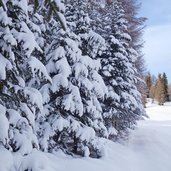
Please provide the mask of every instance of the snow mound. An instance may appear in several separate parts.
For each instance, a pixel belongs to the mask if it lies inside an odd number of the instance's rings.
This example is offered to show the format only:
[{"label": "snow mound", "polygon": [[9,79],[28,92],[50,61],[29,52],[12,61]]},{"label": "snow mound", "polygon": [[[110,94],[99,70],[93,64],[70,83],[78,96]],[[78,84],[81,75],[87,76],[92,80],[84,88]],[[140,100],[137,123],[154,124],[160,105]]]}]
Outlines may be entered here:
[{"label": "snow mound", "polygon": [[0,171],[8,171],[12,168],[13,162],[13,157],[11,153],[2,146],[0,144]]}]

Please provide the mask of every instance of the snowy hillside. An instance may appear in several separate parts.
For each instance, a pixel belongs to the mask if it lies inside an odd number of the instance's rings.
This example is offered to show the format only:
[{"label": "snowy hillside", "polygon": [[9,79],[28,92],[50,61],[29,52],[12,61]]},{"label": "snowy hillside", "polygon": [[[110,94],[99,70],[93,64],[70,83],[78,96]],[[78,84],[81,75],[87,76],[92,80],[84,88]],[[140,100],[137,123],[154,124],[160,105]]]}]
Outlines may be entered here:
[{"label": "snowy hillside", "polygon": [[129,141],[123,145],[116,143],[111,142],[107,144],[107,149],[105,152],[105,157],[100,159],[82,158],[74,158],[66,155],[60,152],[54,155],[46,153],[35,151],[30,155],[26,156],[24,160],[20,161],[20,155],[12,156],[8,151],[0,150],[0,171],[9,171],[10,166],[13,162],[16,164],[14,169],[19,168],[19,171],[22,171],[29,167],[35,169],[32,171],[69,171],[67,170],[74,171],[113,171],[170,171],[171,167],[170,157],[171,155],[171,104],[166,104],[163,106],[159,106],[155,104],[151,104],[149,103],[146,110],[149,117],[150,118],[139,122],[136,130],[131,133]]}]

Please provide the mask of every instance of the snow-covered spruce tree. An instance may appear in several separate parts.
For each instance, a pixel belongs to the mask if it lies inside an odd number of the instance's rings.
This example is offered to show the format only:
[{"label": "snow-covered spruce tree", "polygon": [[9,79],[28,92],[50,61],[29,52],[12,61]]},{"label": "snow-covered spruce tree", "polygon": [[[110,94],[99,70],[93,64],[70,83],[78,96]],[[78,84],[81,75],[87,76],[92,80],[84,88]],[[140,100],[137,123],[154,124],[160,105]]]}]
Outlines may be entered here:
[{"label": "snow-covered spruce tree", "polygon": [[125,16],[128,22],[128,30],[129,34],[131,37],[132,41],[130,42],[130,46],[138,52],[137,57],[135,62],[135,66],[137,70],[137,77],[141,79],[139,79],[138,78],[137,83],[136,85],[142,97],[142,101],[144,105],[145,106],[147,94],[146,90],[146,86],[144,82],[142,80],[144,79],[146,71],[144,56],[142,52],[142,49],[144,42],[142,38],[143,31],[145,20],[146,22],[146,18],[142,17],[139,17],[138,12],[141,6],[139,2],[136,0],[120,0],[118,1],[122,2],[125,13]]},{"label": "snow-covered spruce tree", "polygon": [[33,12],[32,11],[32,7],[28,5],[28,1],[26,0],[19,1],[19,0],[12,1],[8,0],[1,0],[0,13],[0,66],[1,64],[0,73],[0,118],[1,116],[0,123],[1,127],[0,134],[0,143],[6,148],[13,152],[19,153],[22,155],[26,155],[30,153],[33,148],[39,148],[38,141],[36,135],[36,126],[41,118],[41,114],[43,110],[42,96],[39,90],[42,86],[44,84],[51,81],[51,78],[49,77],[45,67],[40,61],[39,59],[41,55],[42,51],[39,46],[36,37],[40,36],[40,30],[39,26],[32,22],[29,13]]},{"label": "snow-covered spruce tree", "polygon": [[52,79],[52,83],[44,85],[41,90],[43,97],[43,101],[46,109],[45,111],[46,121],[42,125],[40,142],[42,150],[49,151],[56,151],[57,149],[61,149],[67,153],[72,154],[84,155],[86,156],[97,157],[101,156],[100,145],[103,140],[104,139],[99,137],[107,137],[107,131],[103,123],[102,112],[99,100],[103,99],[106,92],[106,88],[102,79],[98,73],[100,66],[100,60],[93,60],[87,55],[83,55],[79,48],[80,40],[80,36],[78,36],[74,33],[69,28],[65,31],[59,28],[54,18],[49,24],[51,30],[46,30],[49,37],[49,44],[45,53],[48,62],[46,66],[48,72]]},{"label": "snow-covered spruce tree", "polygon": [[[117,111],[117,106],[119,106],[120,105],[118,100],[119,96],[115,92],[112,86],[111,87],[109,82],[111,78],[114,82],[116,77],[113,77],[112,73],[113,71],[112,70],[116,70],[116,64],[111,71],[111,66],[105,66],[108,64],[107,63],[111,62],[112,58],[108,58],[111,56],[109,43],[105,53],[104,52],[100,58],[102,58],[102,64],[101,75],[102,75],[105,82],[108,87],[109,95],[105,100],[103,105],[102,106],[104,113],[103,113],[105,124],[108,130],[110,136],[108,137],[111,138],[116,137],[117,133],[116,129],[115,128],[115,114]],[[90,1],[91,5],[91,7],[89,11],[89,15],[91,16],[92,20],[91,25],[96,32],[97,32],[104,37],[108,43],[110,39],[110,35],[112,35],[112,29],[111,27],[113,19],[113,2],[111,1],[103,1],[103,3],[98,1]],[[106,67],[110,70],[106,71]],[[98,16],[98,18],[95,17]]]},{"label": "snow-covered spruce tree", "polygon": [[[88,3],[86,0],[81,4],[80,2],[79,7],[83,7],[82,8],[78,10],[82,14],[86,14],[85,16],[89,18],[89,14],[92,18],[93,19],[88,19],[83,17],[79,20],[78,21],[79,25],[83,25],[82,22],[85,23],[85,21],[90,21],[85,25],[87,26],[78,31],[81,38],[81,45],[80,45],[82,50],[85,55],[89,55],[92,59],[96,59],[100,61],[100,65],[101,64],[101,60],[105,50],[107,51],[106,46],[106,42],[104,38],[106,38],[107,38],[106,33],[110,35],[111,30],[109,29],[110,19],[111,17],[112,19],[112,15],[109,11],[108,12],[110,3],[105,4],[103,1],[103,6],[99,1],[95,2],[89,1]],[[105,117],[104,123],[107,129],[108,134],[108,138],[117,134],[117,133],[116,129],[111,125],[110,127],[106,122],[106,118]],[[108,99],[110,95],[110,91],[108,89],[107,92],[105,96],[101,101],[100,99],[100,104],[102,108],[102,114],[103,116],[106,107],[103,103]],[[99,5],[99,6],[98,10],[93,8],[93,4],[94,6]],[[102,18],[97,19],[96,20],[95,16],[97,17],[98,16]],[[104,11],[104,5],[106,5],[107,10],[106,8]],[[100,73],[102,69],[102,67],[101,66],[99,72]],[[102,19],[100,24],[99,19]],[[102,34],[105,37],[101,37]],[[97,31],[98,33],[94,32]],[[97,14],[100,13],[99,15]]]},{"label": "snow-covered spruce tree", "polygon": [[[103,36],[106,42],[108,42],[110,37],[110,35],[112,35],[111,23],[112,23],[113,14],[112,10],[113,10],[111,3],[113,2],[103,1],[103,3],[98,1],[90,1],[91,5],[91,7],[89,11],[89,15],[91,16],[92,20],[91,25],[94,30],[95,31],[99,34]],[[110,78],[104,75],[104,66],[108,65],[106,64],[107,60],[109,63],[110,59],[109,60],[110,55],[109,50],[110,52],[109,44],[107,43],[105,43],[107,46],[105,51],[102,51],[102,54],[97,57],[101,59],[101,63],[102,67],[100,70],[100,74],[101,74],[104,81],[107,86],[108,90],[108,95],[101,103],[101,104],[103,111],[103,116],[105,125],[108,131],[109,138],[114,137],[116,137],[117,133],[117,131],[115,128],[112,120],[114,115],[117,110],[116,111],[116,106],[110,101],[112,96],[113,101],[116,101],[118,97],[114,91],[109,85]],[[115,78],[110,75],[111,76],[109,77],[114,80]],[[98,19],[96,19],[96,16],[98,16]],[[113,68],[114,71],[117,68]],[[108,71],[111,72],[113,71]]]},{"label": "snow-covered spruce tree", "polygon": [[121,2],[115,1],[109,5],[111,5],[111,11],[110,11],[113,15],[110,26],[112,31],[112,35],[109,35],[108,42],[108,47],[102,63],[103,68],[102,69],[102,74],[109,91],[109,98],[105,101],[104,110],[105,110],[104,115],[106,126],[110,128],[114,127],[118,131],[118,135],[121,136],[127,129],[132,127],[136,122],[140,118],[144,111],[141,102],[140,95],[135,85],[136,81],[136,70],[134,64],[137,55],[136,51],[129,46],[130,44],[131,38],[128,33],[127,28],[127,22],[124,15],[124,11]]},{"label": "snow-covered spruce tree", "polygon": [[[138,79],[136,85],[138,89],[138,90],[141,94],[142,98],[141,98],[144,105],[145,107],[146,93],[146,86],[144,82],[143,81],[146,69],[145,67],[145,63],[142,52],[143,43],[142,36],[144,25],[144,23],[146,19],[143,17],[138,17],[137,13],[140,7],[140,6],[137,1],[138,0],[118,0],[118,2],[122,2],[124,11],[125,11],[125,17],[128,22],[127,25],[127,31],[131,37],[132,41],[129,42],[129,46],[136,50],[137,51],[137,55],[135,63],[135,66],[137,70],[137,75]],[[108,0],[100,0],[102,1],[94,0],[90,0],[91,5],[91,9],[89,12],[89,14],[93,22],[91,22],[94,30],[101,35],[107,40],[108,35],[110,35],[112,30],[110,26],[112,15],[111,7],[112,1]]]}]

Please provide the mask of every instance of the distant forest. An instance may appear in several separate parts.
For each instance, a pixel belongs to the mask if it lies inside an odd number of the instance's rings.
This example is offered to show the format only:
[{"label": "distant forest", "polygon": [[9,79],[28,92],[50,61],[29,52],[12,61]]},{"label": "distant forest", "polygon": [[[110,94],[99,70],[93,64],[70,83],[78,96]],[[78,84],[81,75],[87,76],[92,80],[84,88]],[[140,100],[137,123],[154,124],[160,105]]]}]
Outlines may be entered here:
[{"label": "distant forest", "polygon": [[146,93],[147,98],[150,98],[154,100],[158,101],[159,106],[160,105],[162,105],[166,102],[171,101],[171,85],[168,84],[168,81],[166,73],[160,74],[162,73],[159,73],[157,78],[156,76],[150,74],[149,72],[145,77],[145,81],[147,90]]}]

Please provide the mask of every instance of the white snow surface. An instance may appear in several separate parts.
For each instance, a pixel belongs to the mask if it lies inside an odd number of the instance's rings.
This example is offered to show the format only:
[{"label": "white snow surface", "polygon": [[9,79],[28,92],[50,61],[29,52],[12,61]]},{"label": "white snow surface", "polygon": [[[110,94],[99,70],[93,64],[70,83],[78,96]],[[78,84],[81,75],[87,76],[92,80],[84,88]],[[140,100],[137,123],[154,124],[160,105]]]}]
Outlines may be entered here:
[{"label": "white snow surface", "polygon": [[[34,171],[81,171],[145,171],[171,171],[171,161],[170,163],[171,155],[171,103],[167,103],[163,106],[159,106],[155,104],[148,103],[146,108],[147,114],[149,118],[138,122],[137,128],[131,132],[129,140],[122,144],[110,142],[107,142],[106,147],[105,156],[100,159],[93,159],[88,157],[80,158],[79,157],[75,158],[66,155],[60,151],[55,154],[44,153],[39,151],[35,150],[30,154],[23,158],[18,154],[17,156],[16,154],[12,156],[8,151],[0,147],[0,171],[15,171],[17,170],[22,171],[27,168]],[[15,163],[15,167],[10,170],[9,169],[13,162]],[[5,162],[4,160],[5,158],[12,161]],[[87,155],[89,154],[87,151]]]}]

